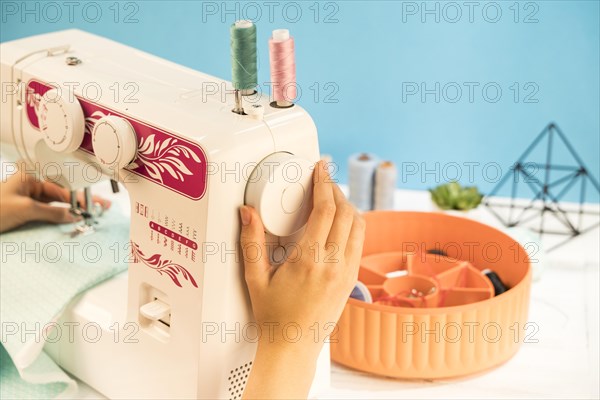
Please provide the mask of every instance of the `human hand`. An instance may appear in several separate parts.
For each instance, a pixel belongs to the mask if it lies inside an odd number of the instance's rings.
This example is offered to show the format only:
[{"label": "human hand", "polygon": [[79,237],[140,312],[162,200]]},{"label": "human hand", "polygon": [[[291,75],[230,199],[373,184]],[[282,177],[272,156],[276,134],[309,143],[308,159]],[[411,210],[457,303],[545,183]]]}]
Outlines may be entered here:
[{"label": "human hand", "polygon": [[[263,225],[257,211],[245,205],[240,210],[242,222],[241,242],[245,268],[245,274],[255,318],[262,331],[255,363],[244,394],[245,398],[265,398],[304,397],[308,393],[317,357],[322,347],[324,339],[321,335],[326,328],[332,329],[337,322],[357,279],[364,238],[365,222],[345,198],[339,187],[331,182],[326,166],[322,161],[316,165],[313,177],[314,185],[313,206],[304,235],[288,255],[288,260],[278,267],[270,266]],[[283,327],[292,323],[302,336],[299,340],[289,340]],[[264,386],[265,373],[274,384]],[[275,327],[273,332],[265,333],[267,327]],[[273,375],[281,374],[286,371],[278,380]],[[319,336],[314,334],[314,328],[319,330]],[[255,383],[261,379],[260,387]]]},{"label": "human hand", "polygon": [[[82,217],[74,215],[67,208],[54,206],[47,204],[54,201],[69,203],[70,199],[70,192],[53,183],[41,181],[32,175],[19,171],[0,184],[0,233],[10,230],[32,221],[44,221],[54,223],[72,223],[78,221]],[[105,208],[110,207],[110,201],[94,196],[92,201],[100,203]],[[82,194],[78,201],[85,207],[85,201]]]}]

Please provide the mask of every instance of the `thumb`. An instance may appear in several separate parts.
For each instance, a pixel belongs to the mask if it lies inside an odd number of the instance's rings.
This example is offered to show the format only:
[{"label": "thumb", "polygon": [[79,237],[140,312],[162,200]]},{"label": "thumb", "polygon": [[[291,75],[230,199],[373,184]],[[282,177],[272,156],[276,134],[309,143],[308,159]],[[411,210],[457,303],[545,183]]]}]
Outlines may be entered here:
[{"label": "thumb", "polygon": [[245,278],[248,285],[251,288],[257,285],[262,286],[268,282],[270,268],[269,255],[266,246],[266,240],[263,225],[259,215],[254,208],[247,206],[243,206],[239,208],[242,225],[240,239],[245,270]]},{"label": "thumb", "polygon": [[32,208],[31,220],[38,221],[43,221],[60,224],[61,223],[70,223],[78,221],[80,218],[72,214],[71,214],[68,208],[54,206],[41,202],[35,201]]}]

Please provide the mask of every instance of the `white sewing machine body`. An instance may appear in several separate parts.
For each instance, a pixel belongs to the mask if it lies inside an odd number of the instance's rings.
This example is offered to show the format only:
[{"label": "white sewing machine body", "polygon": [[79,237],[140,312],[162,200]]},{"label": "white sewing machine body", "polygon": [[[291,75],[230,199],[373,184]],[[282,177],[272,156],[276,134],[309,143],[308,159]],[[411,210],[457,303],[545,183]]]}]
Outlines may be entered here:
[{"label": "white sewing machine body", "polygon": [[[239,252],[239,207],[244,201],[248,179],[258,163],[268,157],[295,156],[314,163],[319,157],[316,127],[307,113],[298,106],[282,109],[270,107],[267,96],[257,102],[265,109],[262,119],[233,113],[233,95],[222,98],[223,89],[231,87],[229,83],[94,35],[71,29],[1,44],[2,92],[2,142],[14,144],[18,154],[43,176],[73,190],[110,178],[120,181],[128,191],[131,204],[131,242],[117,254],[130,262],[127,277],[123,273],[86,292],[65,311],[58,323],[77,323],[72,339],[65,335],[56,343],[46,345],[46,350],[60,366],[109,398],[240,398],[255,352],[256,335]],[[56,152],[43,138],[47,116],[41,99],[47,91],[60,88],[79,99],[66,105],[80,104],[86,125],[82,144],[72,151]],[[115,162],[97,159],[91,132],[102,117],[113,116],[118,125],[107,125],[116,135],[119,122],[130,134],[118,132],[114,148]],[[327,344],[323,351],[313,389],[329,384],[329,357]],[[89,322],[103,329],[96,343],[78,332]],[[134,162],[121,169],[119,165],[128,149],[135,150]],[[169,310],[145,309],[144,315],[139,309],[157,300]],[[273,200],[284,208],[284,189],[281,198]],[[100,220],[97,229],[111,229]],[[217,94],[205,94],[216,87],[221,88]],[[300,200],[299,208],[309,207]]]}]

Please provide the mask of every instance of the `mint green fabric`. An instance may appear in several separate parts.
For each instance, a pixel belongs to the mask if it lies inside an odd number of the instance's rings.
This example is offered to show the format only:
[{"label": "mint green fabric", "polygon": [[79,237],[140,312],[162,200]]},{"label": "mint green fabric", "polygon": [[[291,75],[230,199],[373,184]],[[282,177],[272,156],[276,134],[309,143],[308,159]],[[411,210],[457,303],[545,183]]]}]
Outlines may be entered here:
[{"label": "mint green fabric", "polygon": [[[0,399],[45,399],[54,398],[63,393],[68,389],[70,383],[64,382],[56,382],[44,384],[33,384],[22,379],[5,348],[0,345]],[[35,363],[37,367],[44,371],[52,371],[58,368],[54,362],[43,352],[39,356]]]},{"label": "mint green fabric", "polygon": [[126,269],[124,250],[129,239],[129,219],[116,210],[108,210],[98,220],[97,231],[90,235],[73,238],[68,234],[74,229],[69,225],[31,224],[20,229],[0,235],[1,256],[0,277],[0,321],[2,325],[2,342],[0,380],[1,399],[71,397],[76,395],[76,383],[54,363],[52,359],[43,351],[44,337],[53,337],[50,333],[43,335],[42,330],[57,319],[68,304],[80,293]]}]

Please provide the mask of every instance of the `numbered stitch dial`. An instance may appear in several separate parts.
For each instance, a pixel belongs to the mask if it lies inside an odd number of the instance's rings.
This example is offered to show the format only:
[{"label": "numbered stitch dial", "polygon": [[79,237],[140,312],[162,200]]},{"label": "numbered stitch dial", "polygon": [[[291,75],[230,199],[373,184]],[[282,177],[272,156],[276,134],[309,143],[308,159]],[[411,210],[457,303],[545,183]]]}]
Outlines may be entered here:
[{"label": "numbered stitch dial", "polygon": [[65,88],[56,88],[50,90],[43,95],[40,101],[40,129],[43,135],[43,139],[50,149],[59,153],[70,153],[76,150],[81,145],[84,136],[85,124],[84,113],[78,100],[72,92]]},{"label": "numbered stitch dial", "polygon": [[110,115],[99,119],[94,126],[92,133],[92,144],[95,155],[100,164],[110,169],[120,169],[125,167],[133,161],[136,155],[137,147],[137,140],[135,130],[128,121],[118,116]]}]

